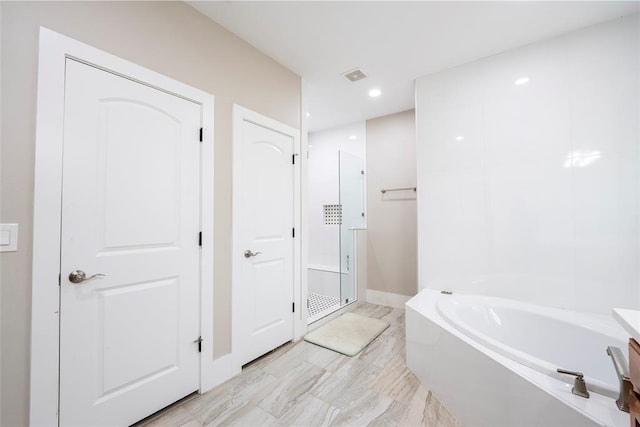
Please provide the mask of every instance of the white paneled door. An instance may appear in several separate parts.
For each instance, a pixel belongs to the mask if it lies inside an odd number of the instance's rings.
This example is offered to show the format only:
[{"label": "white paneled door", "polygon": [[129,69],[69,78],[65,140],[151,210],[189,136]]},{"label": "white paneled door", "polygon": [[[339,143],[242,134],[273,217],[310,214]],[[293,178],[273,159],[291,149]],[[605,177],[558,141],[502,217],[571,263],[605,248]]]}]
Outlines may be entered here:
[{"label": "white paneled door", "polygon": [[66,67],[65,92],[60,301],[60,426],[129,425],[199,389],[199,257],[200,149],[201,105],[111,73],[68,59]]},{"label": "white paneled door", "polygon": [[234,166],[239,169],[236,174],[238,180],[235,184],[235,206],[234,221],[240,221],[234,227],[239,236],[234,245],[238,277],[234,280],[234,309],[239,311],[233,318],[239,323],[234,327],[234,341],[237,346],[234,350],[240,363],[244,364],[292,339],[293,335],[293,302],[294,270],[293,265],[294,243],[293,229],[294,225],[294,168],[293,159],[294,137],[253,121],[243,119],[236,122],[236,141]]}]

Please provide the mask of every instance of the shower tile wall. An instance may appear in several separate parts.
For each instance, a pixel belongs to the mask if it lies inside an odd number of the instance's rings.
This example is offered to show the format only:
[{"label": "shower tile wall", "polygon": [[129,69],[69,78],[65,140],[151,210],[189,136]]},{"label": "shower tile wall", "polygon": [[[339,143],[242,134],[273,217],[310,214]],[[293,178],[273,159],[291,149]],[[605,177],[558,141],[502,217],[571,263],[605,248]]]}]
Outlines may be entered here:
[{"label": "shower tile wall", "polygon": [[640,308],[639,247],[640,144],[639,35],[640,22],[637,15],[577,31],[564,36],[514,50],[417,80],[419,279],[421,288],[447,289],[516,298],[549,305],[608,313],[613,306]]},{"label": "shower tile wall", "polygon": [[308,268],[308,278],[310,285],[309,293],[313,293],[340,300],[340,277],[337,269],[334,271],[329,271],[328,268],[323,269],[313,268]]}]

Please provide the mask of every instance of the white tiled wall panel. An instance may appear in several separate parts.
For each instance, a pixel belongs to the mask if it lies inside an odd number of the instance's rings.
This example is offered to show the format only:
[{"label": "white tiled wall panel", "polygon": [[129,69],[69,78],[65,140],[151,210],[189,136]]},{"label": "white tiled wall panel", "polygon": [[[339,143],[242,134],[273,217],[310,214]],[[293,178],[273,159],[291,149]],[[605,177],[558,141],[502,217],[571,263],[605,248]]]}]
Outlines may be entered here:
[{"label": "white tiled wall panel", "polygon": [[[640,308],[639,245],[640,154],[640,113],[639,20],[637,15],[602,24],[422,78],[417,80],[419,282],[421,287],[503,296],[555,306],[609,313],[612,307]],[[519,78],[529,78],[526,84],[514,84]]]}]

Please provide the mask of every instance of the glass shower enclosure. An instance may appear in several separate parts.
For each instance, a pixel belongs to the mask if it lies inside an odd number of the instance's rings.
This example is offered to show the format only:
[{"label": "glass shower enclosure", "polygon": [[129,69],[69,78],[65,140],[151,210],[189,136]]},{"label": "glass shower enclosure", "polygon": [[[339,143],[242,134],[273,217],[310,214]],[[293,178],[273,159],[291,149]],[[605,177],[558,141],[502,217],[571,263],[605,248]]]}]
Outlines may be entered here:
[{"label": "glass shower enclosure", "polygon": [[356,300],[357,296],[357,263],[356,252],[357,248],[355,242],[357,230],[364,228],[365,220],[364,215],[365,209],[364,185],[365,181],[363,160],[354,155],[339,150],[339,203],[341,207],[341,221],[339,226],[340,280],[340,305],[342,306]]}]

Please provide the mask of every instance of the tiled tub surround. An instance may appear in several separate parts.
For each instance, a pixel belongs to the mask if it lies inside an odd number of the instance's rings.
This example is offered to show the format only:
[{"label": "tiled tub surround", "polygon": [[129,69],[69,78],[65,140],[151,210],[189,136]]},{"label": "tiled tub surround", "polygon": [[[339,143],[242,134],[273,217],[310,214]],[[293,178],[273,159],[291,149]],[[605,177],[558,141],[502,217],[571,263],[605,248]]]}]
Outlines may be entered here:
[{"label": "tiled tub surround", "polygon": [[640,92],[640,24],[638,14],[584,29],[421,78],[416,81],[417,125],[419,288],[442,289],[528,301],[544,305],[608,314],[613,307],[640,309],[639,243],[640,157]]},{"label": "tiled tub surround", "polygon": [[240,375],[204,395],[193,395],[140,423],[138,427],[219,426],[323,426],[398,426],[460,427],[460,425],[407,368],[405,362],[405,333],[404,310],[370,304],[363,304],[352,312],[375,318],[385,319],[391,326],[358,355],[351,358],[303,341],[287,344],[246,367]]},{"label": "tiled tub surround", "polygon": [[[625,348],[627,334],[610,316],[581,313],[542,307],[499,298],[450,295],[444,295],[434,290],[424,290],[406,304],[407,365],[417,375],[465,426],[575,427],[628,425],[628,414],[619,411],[614,402],[619,388],[613,366],[606,353],[607,345]],[[589,400],[570,393],[574,378],[561,376],[555,372],[556,368],[583,371],[591,393]]]}]

